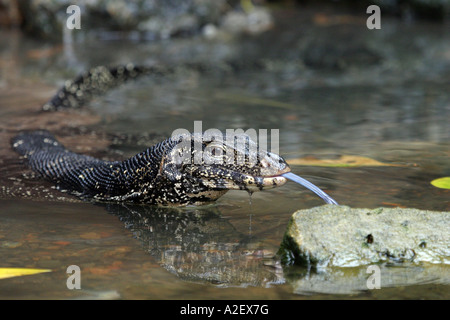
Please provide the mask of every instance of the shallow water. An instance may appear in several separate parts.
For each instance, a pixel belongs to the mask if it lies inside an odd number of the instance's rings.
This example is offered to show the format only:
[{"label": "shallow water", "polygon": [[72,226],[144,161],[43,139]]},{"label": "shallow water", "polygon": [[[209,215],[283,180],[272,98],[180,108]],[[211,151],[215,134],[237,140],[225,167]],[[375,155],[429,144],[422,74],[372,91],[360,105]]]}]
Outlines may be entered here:
[{"label": "shallow water", "polygon": [[[140,44],[134,41],[92,42],[70,48],[25,38],[18,33],[2,31],[0,35],[0,90],[1,160],[0,241],[1,267],[20,267],[52,269],[51,273],[0,280],[0,298],[185,299],[322,299],[335,298],[418,299],[449,298],[449,272],[443,265],[443,277],[374,290],[365,290],[343,294],[322,292],[317,285],[310,293],[298,289],[297,283],[313,276],[293,267],[282,268],[274,258],[291,214],[299,209],[322,205],[323,201],[312,193],[291,182],[279,188],[249,195],[244,192],[230,191],[214,205],[196,208],[176,209],[84,203],[69,195],[60,193],[25,169],[9,146],[9,139],[20,130],[46,128],[56,133],[67,146],[74,150],[108,158],[123,158],[141,150],[158,136],[167,137],[176,128],[194,129],[194,120],[202,120],[203,128],[280,129],[279,151],[287,160],[305,157],[336,158],[340,155],[364,156],[397,166],[324,167],[292,165],[292,171],[320,187],[341,204],[356,207],[402,206],[450,212],[449,191],[431,186],[430,180],[449,175],[450,57],[450,36],[440,25],[422,24],[403,25],[395,21],[386,21],[379,33],[370,33],[358,23],[327,26],[308,22],[305,16],[290,14],[278,28],[253,40],[222,42],[193,38]],[[168,79],[142,79],[93,102],[88,110],[41,114],[37,110],[65,80],[93,65],[124,63],[129,61],[179,63],[203,60],[217,66],[204,73],[185,70]],[[306,63],[304,50],[317,45],[316,57],[328,51],[312,40],[321,37],[330,43],[340,37],[382,55],[381,61],[373,64],[369,54],[361,64],[328,63],[327,57]],[[81,290],[68,290],[66,267],[77,264],[82,270]],[[242,62],[242,66],[233,71],[228,70],[223,60]],[[250,67],[250,61],[264,61],[264,68]],[[343,270],[343,278],[361,271]],[[304,19],[305,27],[298,28],[298,17]],[[325,284],[331,279],[315,277]],[[358,276],[364,284],[366,277]]]}]

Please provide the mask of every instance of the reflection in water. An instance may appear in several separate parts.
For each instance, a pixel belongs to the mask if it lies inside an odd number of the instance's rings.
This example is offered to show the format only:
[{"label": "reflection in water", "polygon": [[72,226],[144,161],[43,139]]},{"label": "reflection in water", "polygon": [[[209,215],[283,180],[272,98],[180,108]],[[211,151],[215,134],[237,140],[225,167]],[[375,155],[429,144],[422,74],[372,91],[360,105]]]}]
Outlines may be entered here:
[{"label": "reflection in water", "polygon": [[264,250],[256,246],[248,236],[241,234],[231,225],[227,219],[222,217],[216,206],[177,208],[171,208],[140,205],[106,204],[108,212],[118,216],[125,225],[142,244],[145,250],[149,252],[164,268],[187,281],[212,283],[227,286],[268,286],[272,284],[283,282],[283,278],[274,269],[264,264],[272,264],[272,256],[268,257]]},{"label": "reflection in water", "polygon": [[323,270],[317,270],[313,271],[305,268],[291,267],[285,268],[284,273],[287,281],[292,287],[294,293],[301,294],[321,293],[332,294],[354,294],[372,290],[408,286],[429,284],[438,285],[446,285],[450,284],[450,280],[448,276],[450,267],[442,264],[421,264],[403,263],[399,264],[387,263],[382,263],[353,268],[334,268]]},{"label": "reflection in water", "polygon": [[377,288],[408,286],[425,283],[440,284],[449,284],[448,273],[449,267],[445,265],[421,264],[398,264],[388,263],[362,266],[355,268],[327,268],[319,270],[294,266],[274,267],[279,265],[275,256],[265,254],[265,250],[257,246],[252,238],[237,231],[227,219],[221,216],[217,206],[177,208],[171,208],[140,205],[109,204],[105,206],[109,213],[116,215],[142,244],[144,249],[154,257],[162,267],[186,281],[215,284],[222,286],[259,286],[266,287],[287,282],[292,286],[295,293],[302,294],[320,293],[337,294],[354,294]]}]

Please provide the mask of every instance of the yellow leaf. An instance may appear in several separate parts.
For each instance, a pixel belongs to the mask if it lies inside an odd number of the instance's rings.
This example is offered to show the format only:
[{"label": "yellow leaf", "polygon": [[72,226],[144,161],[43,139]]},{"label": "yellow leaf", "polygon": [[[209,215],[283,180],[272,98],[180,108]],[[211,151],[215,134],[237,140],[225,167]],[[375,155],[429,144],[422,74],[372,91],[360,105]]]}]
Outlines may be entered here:
[{"label": "yellow leaf", "polygon": [[372,166],[404,166],[399,164],[383,163],[373,159],[367,157],[343,155],[336,159],[319,159],[314,157],[310,157],[291,159],[287,159],[288,164],[293,165],[315,166],[334,167],[349,167]]},{"label": "yellow leaf", "polygon": [[450,189],[450,177],[443,177],[441,178],[436,179],[432,181],[431,180],[431,184],[436,187],[444,189]]},{"label": "yellow leaf", "polygon": [[37,274],[40,273],[51,272],[51,270],[47,269],[42,269],[22,268],[0,268],[0,279],[4,279],[14,277],[29,275]]}]

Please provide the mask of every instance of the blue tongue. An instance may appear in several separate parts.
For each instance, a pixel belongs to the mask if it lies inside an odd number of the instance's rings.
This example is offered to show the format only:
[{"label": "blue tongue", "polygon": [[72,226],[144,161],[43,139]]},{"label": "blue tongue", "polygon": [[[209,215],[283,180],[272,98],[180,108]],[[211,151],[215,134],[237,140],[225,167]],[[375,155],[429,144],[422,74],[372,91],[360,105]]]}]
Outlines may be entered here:
[{"label": "blue tongue", "polygon": [[299,184],[305,187],[313,192],[325,201],[325,203],[338,205],[338,203],[319,188],[310,182],[290,172],[280,175]]}]

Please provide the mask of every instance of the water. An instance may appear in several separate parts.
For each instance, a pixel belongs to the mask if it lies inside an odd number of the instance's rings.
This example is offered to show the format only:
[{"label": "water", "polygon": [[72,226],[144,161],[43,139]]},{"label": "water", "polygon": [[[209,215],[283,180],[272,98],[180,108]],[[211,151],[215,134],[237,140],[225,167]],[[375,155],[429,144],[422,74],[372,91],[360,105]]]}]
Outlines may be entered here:
[{"label": "water", "polygon": [[330,197],[319,188],[311,183],[305,179],[301,178],[301,177],[296,175],[291,172],[290,172],[283,174],[284,177],[297,183],[303,186],[312,191],[322,199],[326,202],[325,203],[338,205],[338,204],[335,200]]},{"label": "water", "polygon": [[[194,120],[202,120],[203,128],[280,129],[280,152],[286,159],[311,158],[335,159],[342,155],[364,156],[398,166],[340,167],[291,166],[292,172],[308,180],[341,204],[357,207],[401,206],[450,212],[449,191],[431,186],[430,180],[449,175],[450,56],[449,34],[439,25],[417,23],[407,26],[395,21],[384,21],[381,32],[371,33],[357,25],[323,26],[311,23],[299,28],[297,16],[292,14],[278,28],[257,39],[224,43],[204,40],[200,38],[145,43],[127,42],[91,42],[68,49],[2,30],[0,37],[0,117],[0,178],[2,189],[0,204],[0,267],[49,268],[51,273],[0,280],[0,298],[184,299],[236,299],[421,298],[449,298],[448,279],[428,279],[421,283],[344,294],[296,291],[295,284],[305,271],[281,267],[274,258],[291,214],[296,210],[320,205],[324,202],[313,193],[291,181],[279,188],[253,194],[250,201],[247,192],[230,191],[214,205],[198,208],[171,209],[92,204],[59,192],[24,168],[9,146],[9,139],[20,130],[39,128],[51,129],[70,149],[106,158],[124,158],[144,149],[150,142],[169,135],[176,128],[193,129]],[[213,67],[206,73],[184,70],[169,79],[143,79],[93,102],[87,110],[48,114],[38,112],[39,108],[65,80],[92,65],[125,63],[130,61],[151,62],[209,61]],[[312,40],[323,37],[326,42],[340,37],[354,42],[348,44],[371,49],[356,51],[363,61],[328,58],[324,45]],[[79,265],[82,271],[81,290],[67,290],[67,266]],[[223,59],[242,63],[237,72],[228,71]],[[308,61],[302,59],[314,45],[319,49]],[[248,67],[252,61],[264,61],[264,68]],[[374,63],[370,52],[381,54],[382,60]],[[343,276],[354,274],[356,270],[343,270]]]}]

